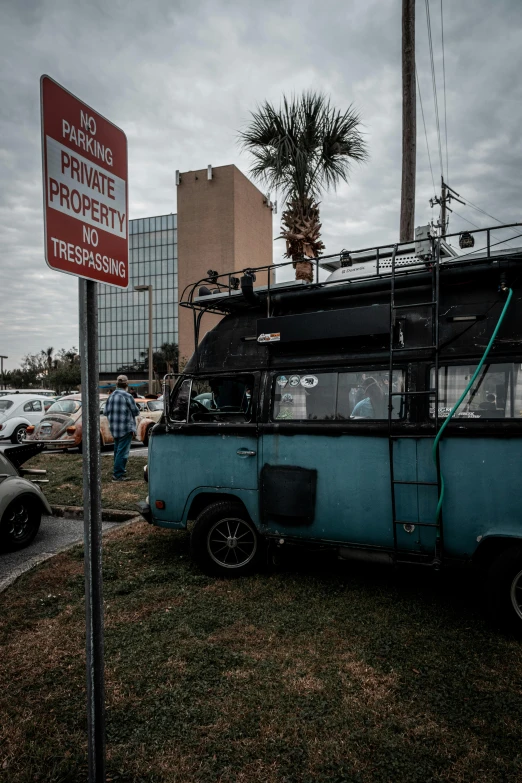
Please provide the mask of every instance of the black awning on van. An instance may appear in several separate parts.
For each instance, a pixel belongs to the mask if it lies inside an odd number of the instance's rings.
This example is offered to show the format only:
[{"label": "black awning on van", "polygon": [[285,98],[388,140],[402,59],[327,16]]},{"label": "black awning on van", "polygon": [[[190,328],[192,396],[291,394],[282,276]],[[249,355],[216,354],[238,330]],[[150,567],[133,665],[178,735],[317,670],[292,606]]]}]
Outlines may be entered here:
[{"label": "black awning on van", "polygon": [[279,342],[283,343],[333,339],[388,334],[390,330],[390,306],[386,304],[377,304],[372,306],[344,309],[323,311],[293,315],[257,319],[257,339],[259,343]]}]

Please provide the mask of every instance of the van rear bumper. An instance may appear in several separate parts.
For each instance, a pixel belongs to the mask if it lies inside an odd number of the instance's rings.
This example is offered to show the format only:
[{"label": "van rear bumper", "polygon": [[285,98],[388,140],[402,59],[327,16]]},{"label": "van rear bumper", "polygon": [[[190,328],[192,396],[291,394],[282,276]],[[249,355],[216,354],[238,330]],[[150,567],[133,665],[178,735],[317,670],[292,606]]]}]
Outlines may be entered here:
[{"label": "van rear bumper", "polygon": [[136,504],[139,511],[142,517],[150,524],[154,523],[153,522],[152,514],[150,506],[146,501],[141,501]]}]

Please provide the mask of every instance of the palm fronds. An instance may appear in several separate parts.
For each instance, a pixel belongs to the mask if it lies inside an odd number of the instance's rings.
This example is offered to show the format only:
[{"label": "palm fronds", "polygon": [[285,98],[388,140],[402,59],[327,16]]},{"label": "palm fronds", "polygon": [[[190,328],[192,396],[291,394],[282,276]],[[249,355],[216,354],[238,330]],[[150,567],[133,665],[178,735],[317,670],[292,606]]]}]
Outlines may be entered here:
[{"label": "palm fronds", "polygon": [[239,134],[240,145],[255,159],[249,171],[254,178],[280,193],[284,199],[301,199],[307,197],[316,201],[325,190],[336,187],[339,181],[348,181],[352,161],[363,162],[368,158],[366,144],[359,130],[360,118],[351,105],[343,114],[335,109],[325,95],[309,91],[300,96],[289,99],[284,96],[278,109],[267,101],[252,112],[250,125]]},{"label": "palm fronds", "polygon": [[283,98],[281,106],[277,109],[267,101],[252,112],[250,125],[239,134],[240,145],[254,157],[250,172],[254,178],[266,185],[268,189],[277,191],[286,203],[286,209],[283,213],[281,238],[286,240],[286,257],[293,259],[297,278],[313,282],[312,264],[305,259],[317,257],[324,249],[320,236],[318,197],[328,189],[335,189],[339,181],[348,181],[352,162],[364,162],[368,156],[366,144],[359,130],[360,118],[351,105],[343,114],[335,109],[325,95],[308,91],[299,97]]}]

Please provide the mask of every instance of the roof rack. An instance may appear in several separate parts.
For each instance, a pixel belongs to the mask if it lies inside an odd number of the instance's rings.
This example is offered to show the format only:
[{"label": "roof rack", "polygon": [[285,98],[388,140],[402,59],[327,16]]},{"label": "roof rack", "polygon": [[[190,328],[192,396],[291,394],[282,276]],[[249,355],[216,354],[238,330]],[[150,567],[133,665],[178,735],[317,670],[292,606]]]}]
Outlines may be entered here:
[{"label": "roof rack", "polygon": [[[271,315],[272,296],[283,291],[311,291],[340,286],[347,287],[370,280],[390,278],[391,273],[390,260],[394,247],[398,258],[407,258],[403,265],[399,264],[395,272],[396,277],[415,275],[428,270],[438,243],[441,262],[441,270],[450,265],[454,268],[489,263],[496,260],[501,256],[522,256],[522,247],[499,250],[493,248],[522,236],[522,232],[492,244],[492,234],[503,229],[522,227],[522,222],[502,225],[449,234],[442,238],[432,234],[424,227],[417,229],[416,242],[391,243],[349,251],[343,250],[334,254],[308,259],[315,268],[315,282],[309,283],[302,281],[272,282],[273,272],[293,265],[292,261],[223,273],[209,272],[207,276],[186,286],[181,296],[179,305],[194,310],[194,327],[197,334],[202,315],[206,312],[224,315],[231,312],[266,305],[267,316]],[[477,250],[457,255],[455,251],[446,241],[452,237],[470,236],[486,233],[486,244]],[[267,284],[253,288],[257,274],[267,273]],[[327,280],[320,281],[320,270],[333,272]],[[411,255],[414,247],[415,257]]]}]

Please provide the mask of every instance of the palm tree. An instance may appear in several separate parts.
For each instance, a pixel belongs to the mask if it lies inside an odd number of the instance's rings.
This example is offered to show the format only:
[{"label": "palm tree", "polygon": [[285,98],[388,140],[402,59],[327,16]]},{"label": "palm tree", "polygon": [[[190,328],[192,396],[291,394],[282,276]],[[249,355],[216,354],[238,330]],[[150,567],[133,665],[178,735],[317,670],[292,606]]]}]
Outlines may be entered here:
[{"label": "palm tree", "polygon": [[41,353],[42,356],[47,368],[47,375],[49,376],[52,370],[53,366],[53,356],[54,348],[49,346],[46,350],[42,350]]},{"label": "palm tree", "polygon": [[352,162],[364,162],[368,156],[366,144],[359,129],[360,117],[351,106],[343,113],[335,109],[325,95],[309,91],[290,99],[283,96],[282,105],[277,109],[267,101],[251,114],[252,119],[248,128],[238,135],[242,147],[253,155],[254,161],[250,171],[254,178],[266,184],[268,188],[279,191],[286,206],[282,216],[282,237],[286,240],[285,258],[291,258],[296,269],[296,279],[313,282],[313,267],[306,259],[318,257],[325,247],[320,239],[319,196],[330,188],[335,188],[340,181],[347,181]]},{"label": "palm tree", "polygon": [[173,371],[177,371],[177,369],[179,358],[179,348],[177,343],[165,343],[161,345],[160,352],[165,362],[167,369],[167,373],[172,373]]}]

